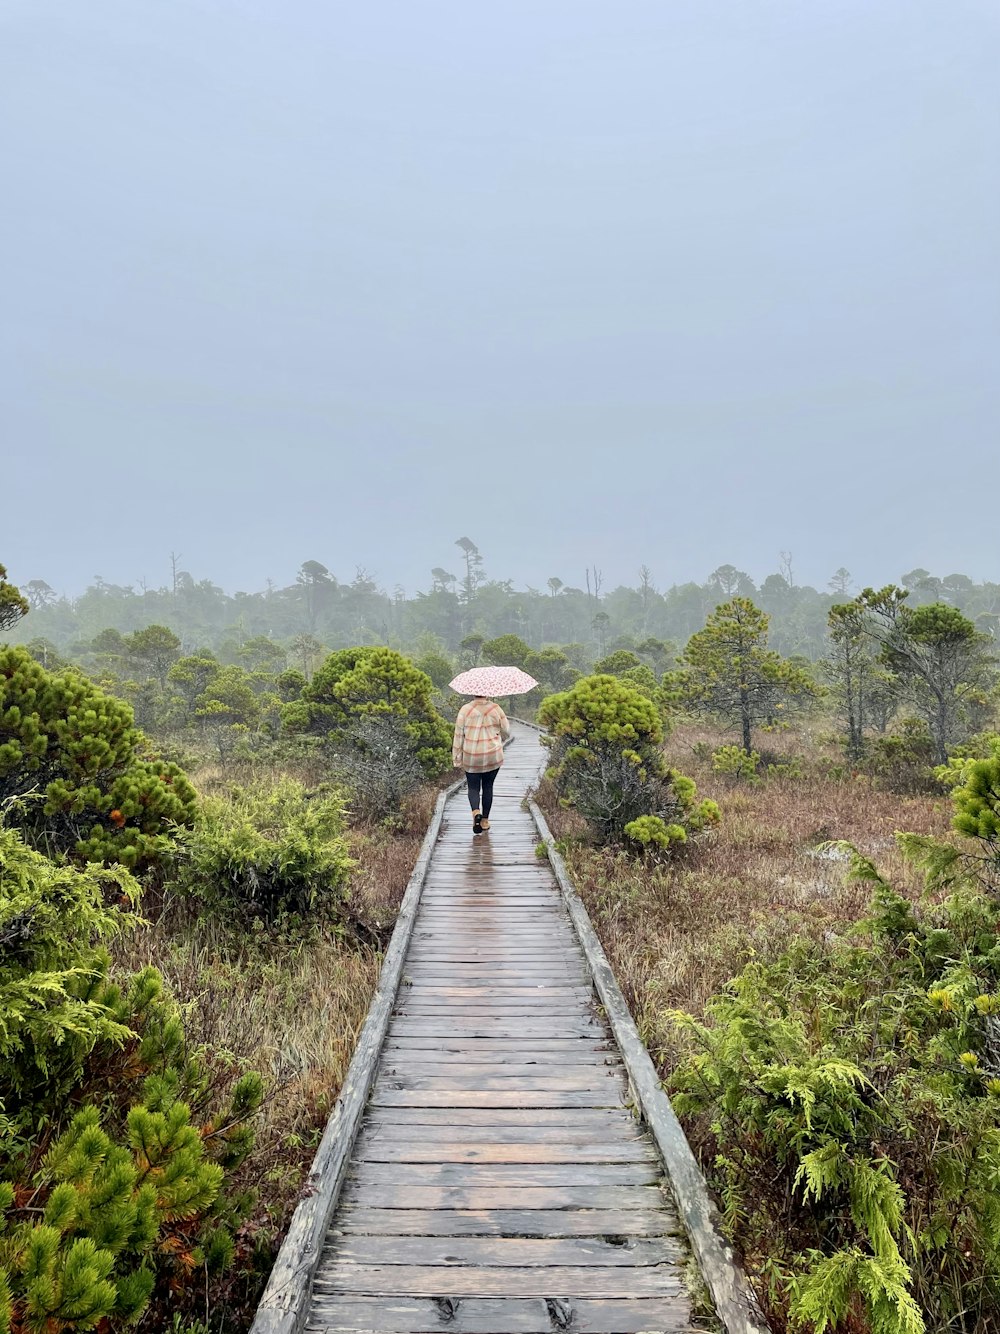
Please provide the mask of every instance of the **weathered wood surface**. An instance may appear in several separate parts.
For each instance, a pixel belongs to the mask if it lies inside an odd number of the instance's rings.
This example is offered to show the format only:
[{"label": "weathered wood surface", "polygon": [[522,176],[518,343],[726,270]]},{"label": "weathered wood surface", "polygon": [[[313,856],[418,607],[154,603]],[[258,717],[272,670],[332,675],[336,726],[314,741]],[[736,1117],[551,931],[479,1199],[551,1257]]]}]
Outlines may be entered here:
[{"label": "weathered wood surface", "polygon": [[463,793],[452,799],[426,877],[368,1102],[314,1279],[306,1323],[308,1331],[464,1331],[497,1334],[539,1330],[678,1331],[691,1327],[683,1269],[689,1261],[653,1142],[631,1112],[625,1066],[595,999],[590,971],[549,864],[536,856],[537,832],[521,804],[544,759],[536,735],[522,728],[498,781],[491,832],[474,840]]},{"label": "weathered wood surface", "polygon": [[[663,1171],[662,1119],[650,1129],[635,1117],[634,1098],[650,1120],[650,1064],[643,1068],[620,1012],[624,1007],[580,902],[568,889],[560,862],[536,857],[540,829],[522,804],[545,759],[536,732],[519,725],[497,786],[491,832],[474,839],[464,793],[453,795],[424,846],[349,1077],[259,1311],[252,1334],[420,1334],[447,1329],[454,1334],[632,1334],[692,1330],[684,1268],[693,1262],[677,1218],[674,1193],[690,1216],[691,1175],[682,1163],[680,1192]],[[758,1328],[731,1295],[740,1291],[736,1269],[732,1286],[722,1285],[722,1320],[729,1334],[751,1334]]]},{"label": "weathered wood surface", "polygon": [[771,1334],[731,1246],[721,1232],[718,1215],[701,1172],[634,1023],[626,1003],[582,901],[577,894],[542,813],[532,798],[528,801],[529,810],[548,851],[548,857],[587,960],[600,1001],[628,1070],[629,1081],[667,1172],[670,1185],[687,1236],[697,1258],[699,1270],[713,1301],[716,1313],[729,1334]]}]

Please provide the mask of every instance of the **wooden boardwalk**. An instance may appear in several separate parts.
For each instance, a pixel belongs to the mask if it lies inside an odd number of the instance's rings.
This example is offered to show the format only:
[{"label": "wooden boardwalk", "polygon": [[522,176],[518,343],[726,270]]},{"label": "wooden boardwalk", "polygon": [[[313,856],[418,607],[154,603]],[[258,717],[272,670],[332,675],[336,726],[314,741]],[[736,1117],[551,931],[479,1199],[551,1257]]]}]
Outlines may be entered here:
[{"label": "wooden boardwalk", "polygon": [[301,1326],[309,1331],[482,1334],[545,1334],[562,1329],[599,1334],[689,1329],[691,1319],[682,1266],[689,1263],[654,1143],[630,1111],[623,1062],[593,993],[592,977],[549,864],[536,856],[538,832],[521,805],[545,758],[536,733],[517,726],[499,781],[490,832],[474,839],[464,792],[451,797],[422,891],[398,994],[372,1088]]}]

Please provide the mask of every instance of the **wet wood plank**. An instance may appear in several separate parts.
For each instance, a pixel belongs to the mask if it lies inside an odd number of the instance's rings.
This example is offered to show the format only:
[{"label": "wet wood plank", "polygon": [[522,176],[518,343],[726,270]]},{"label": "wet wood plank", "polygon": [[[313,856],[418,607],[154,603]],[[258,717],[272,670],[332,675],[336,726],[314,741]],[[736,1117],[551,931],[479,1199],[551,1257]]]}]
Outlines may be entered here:
[{"label": "wet wood plank", "polygon": [[473,1187],[527,1187],[530,1191],[549,1186],[570,1187],[584,1186],[591,1190],[598,1186],[658,1186],[662,1178],[655,1159],[646,1158],[639,1162],[592,1163],[417,1163],[353,1162],[348,1180],[360,1186],[415,1186],[425,1187],[446,1186],[469,1190]]},{"label": "wet wood plank", "polygon": [[648,1147],[648,1139],[640,1126],[626,1116],[614,1122],[609,1118],[599,1125],[533,1124],[528,1122],[512,1125],[478,1122],[474,1124],[442,1125],[415,1125],[409,1122],[393,1123],[380,1116],[368,1118],[357,1142],[359,1147],[367,1143],[414,1143],[445,1146],[463,1143],[553,1144],[599,1146],[609,1144],[639,1143]]},{"label": "wet wood plank", "polygon": [[655,1150],[641,1141],[608,1144],[493,1142],[485,1140],[474,1143],[429,1143],[409,1140],[397,1141],[377,1136],[371,1138],[365,1137],[355,1146],[356,1161],[431,1163],[513,1162],[527,1164],[568,1164],[657,1161]]},{"label": "wet wood plank", "polygon": [[678,1248],[659,1238],[637,1238],[622,1232],[612,1242],[595,1235],[570,1238],[452,1236],[348,1235],[331,1237],[322,1262],[336,1268],[343,1264],[389,1266],[544,1267],[591,1266],[637,1268],[666,1264],[678,1260]]},{"label": "wet wood plank", "polygon": [[528,1267],[476,1266],[368,1265],[333,1261],[322,1264],[313,1286],[316,1294],[378,1294],[474,1297],[494,1295],[511,1295],[548,1297],[558,1292],[578,1297],[629,1298],[636,1296],[682,1295],[682,1282],[674,1262],[645,1267],[601,1266],[597,1265]]},{"label": "wet wood plank", "polygon": [[[509,1185],[382,1185],[368,1182],[364,1176],[349,1177],[343,1186],[342,1199],[351,1203],[362,1203],[379,1208],[461,1209],[482,1210],[528,1208],[548,1210],[555,1209],[606,1208],[619,1210],[632,1208],[664,1210],[664,1197],[657,1185],[611,1185],[591,1186],[584,1184],[586,1174],[582,1167],[573,1179],[578,1184],[558,1186],[524,1185],[525,1174],[522,1170],[520,1185],[515,1178]],[[664,1229],[669,1230],[676,1224],[665,1214]],[[657,1173],[653,1180],[659,1181],[662,1175]]]},{"label": "wet wood plank", "polygon": [[371,1108],[364,1128],[413,1126],[421,1128],[459,1126],[470,1131],[484,1127],[562,1127],[568,1129],[587,1128],[600,1135],[619,1126],[629,1133],[644,1134],[644,1128],[626,1109],[581,1108],[569,1109],[535,1108],[493,1109],[463,1109],[441,1108],[424,1109],[402,1108]]},{"label": "wet wood plank", "polygon": [[585,1299],[468,1298],[445,1305],[430,1298],[382,1297],[375,1298],[357,1297],[318,1301],[307,1328],[311,1334],[440,1334],[445,1328],[449,1334],[554,1334],[561,1326],[579,1334],[677,1334],[690,1328],[684,1304],[673,1299],[653,1298],[624,1301]]},{"label": "wet wood plank", "polygon": [[[364,1206],[343,1205],[338,1212],[336,1225],[338,1232],[391,1236],[414,1235],[425,1237],[479,1236],[540,1237],[600,1236],[663,1237],[663,1220],[661,1210],[635,1210],[623,1211],[588,1209],[531,1210],[519,1209],[483,1211],[454,1210],[381,1209]],[[682,1242],[665,1240],[665,1244],[673,1244],[679,1256],[684,1252]]]}]

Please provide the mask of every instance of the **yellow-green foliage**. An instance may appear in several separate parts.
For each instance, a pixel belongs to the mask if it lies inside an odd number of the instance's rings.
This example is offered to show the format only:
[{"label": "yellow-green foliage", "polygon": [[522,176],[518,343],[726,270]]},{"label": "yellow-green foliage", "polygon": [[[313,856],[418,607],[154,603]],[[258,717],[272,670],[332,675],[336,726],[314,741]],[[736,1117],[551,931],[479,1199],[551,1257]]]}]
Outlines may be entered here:
[{"label": "yellow-green foliage", "polygon": [[553,734],[553,777],[562,796],[573,804],[603,841],[629,841],[649,851],[666,851],[685,842],[689,833],[717,820],[719,810],[711,801],[696,805],[696,786],[690,778],[668,769],[659,746],[664,730],[655,703],[633,686],[609,674],[582,678],[568,691],[546,698],[539,711],[540,722]]},{"label": "yellow-green foliage", "polygon": [[403,719],[411,745],[427,776],[435,777],[449,767],[451,735],[449,727],[434,708],[432,679],[393,649],[377,647],[343,649],[330,655],[299,698],[283,707],[282,721],[287,731],[342,737],[353,722],[370,715],[395,714]]},{"label": "yellow-green foliage", "polygon": [[725,745],[712,752],[712,768],[714,772],[725,775],[733,780],[753,784],[759,781],[758,774],[760,756],[757,751],[745,752],[741,746],[733,745]]},{"label": "yellow-green foliage", "polygon": [[15,817],[31,841],[48,852],[71,854],[81,861],[118,862],[137,871],[162,858],[172,844],[172,827],[192,824],[195,813],[195,790],[176,764],[140,757],[141,736],[135,727],[131,706],[106,694],[77,671],[48,672],[22,648],[0,649],[0,800],[40,790],[40,799],[29,798],[18,805]]},{"label": "yellow-green foliage", "polygon": [[682,825],[674,823],[667,825],[659,815],[644,815],[626,824],[624,828],[625,835],[629,840],[649,849],[667,850],[673,844],[683,843],[687,841],[687,832]]},{"label": "yellow-green foliage", "polygon": [[609,674],[583,677],[568,691],[549,696],[539,708],[539,722],[557,737],[569,737],[578,745],[593,751],[606,744],[646,751],[647,762],[655,763],[654,753],[648,749],[659,744],[663,737],[662,723],[654,704],[643,694]]},{"label": "yellow-green foliage", "polygon": [[976,839],[992,851],[993,856],[1000,860],[1000,746],[992,758],[967,761],[963,774],[963,780],[953,793],[956,809],[953,821],[955,829],[968,837]]},{"label": "yellow-green foliage", "polygon": [[268,920],[283,911],[333,913],[337,907],[353,864],[343,834],[343,803],[337,791],[307,792],[301,783],[286,777],[275,783],[261,782],[204,799],[197,829],[184,836],[175,879],[179,887],[211,907],[235,907]]},{"label": "yellow-green foliage", "polygon": [[139,886],[120,868],[59,866],[25,845],[17,831],[0,829],[0,1070],[0,1094],[9,1115],[42,1093],[63,1097],[78,1078],[84,1060],[98,1042],[121,1044],[130,1033],[110,1008],[93,1001],[97,978],[107,967],[107,957],[100,952],[100,943],[130,928],[136,920],[114,901],[136,902]]}]

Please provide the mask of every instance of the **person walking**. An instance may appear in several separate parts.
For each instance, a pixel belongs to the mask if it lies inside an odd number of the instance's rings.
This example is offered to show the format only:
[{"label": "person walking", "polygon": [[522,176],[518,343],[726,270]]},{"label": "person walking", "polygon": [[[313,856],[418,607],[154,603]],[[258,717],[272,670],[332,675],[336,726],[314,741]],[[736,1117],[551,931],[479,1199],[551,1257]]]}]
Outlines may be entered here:
[{"label": "person walking", "polygon": [[504,759],[503,742],[510,734],[510,726],[503,709],[492,699],[480,695],[467,702],[460,710],[456,720],[453,744],[453,764],[465,771],[470,805],[472,809],[474,834],[480,834],[490,828],[489,816],[492,804],[494,782]]}]

